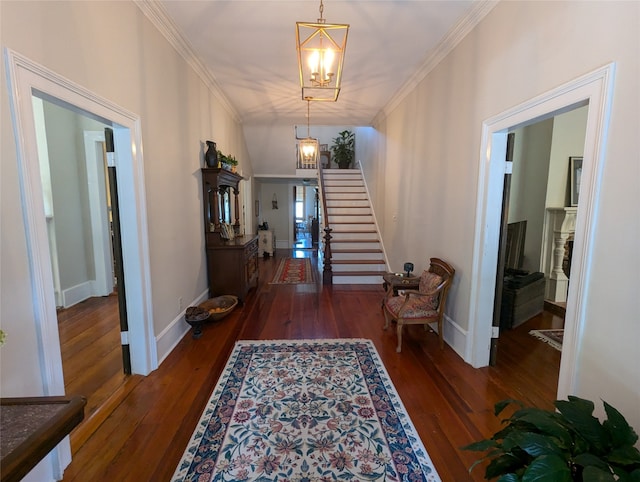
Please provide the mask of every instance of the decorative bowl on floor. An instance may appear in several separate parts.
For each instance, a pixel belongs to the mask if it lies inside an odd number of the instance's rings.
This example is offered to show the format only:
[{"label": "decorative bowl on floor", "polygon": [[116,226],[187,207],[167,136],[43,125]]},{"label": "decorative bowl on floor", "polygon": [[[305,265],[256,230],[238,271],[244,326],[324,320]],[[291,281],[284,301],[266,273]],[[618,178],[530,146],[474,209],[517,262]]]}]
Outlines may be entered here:
[{"label": "decorative bowl on floor", "polygon": [[231,295],[223,295],[217,297],[211,298],[200,304],[199,307],[208,311],[210,315],[209,320],[217,321],[223,318],[231,312],[238,304],[238,297]]},{"label": "decorative bowl on floor", "polygon": [[202,334],[202,327],[205,322],[209,320],[210,314],[208,310],[195,306],[191,306],[186,309],[185,316],[185,321],[191,325],[193,329],[192,335],[194,339],[198,339]]}]

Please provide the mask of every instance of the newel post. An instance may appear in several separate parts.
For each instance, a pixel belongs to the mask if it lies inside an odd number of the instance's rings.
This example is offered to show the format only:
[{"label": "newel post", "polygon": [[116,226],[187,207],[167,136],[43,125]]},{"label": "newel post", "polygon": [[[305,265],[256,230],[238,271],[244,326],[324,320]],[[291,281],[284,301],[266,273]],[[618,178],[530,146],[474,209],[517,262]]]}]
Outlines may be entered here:
[{"label": "newel post", "polygon": [[328,226],[324,228],[324,247],[325,245],[324,254],[323,283],[325,285],[332,285],[332,278],[331,255],[331,245],[330,241],[332,238],[331,234],[332,229]]}]

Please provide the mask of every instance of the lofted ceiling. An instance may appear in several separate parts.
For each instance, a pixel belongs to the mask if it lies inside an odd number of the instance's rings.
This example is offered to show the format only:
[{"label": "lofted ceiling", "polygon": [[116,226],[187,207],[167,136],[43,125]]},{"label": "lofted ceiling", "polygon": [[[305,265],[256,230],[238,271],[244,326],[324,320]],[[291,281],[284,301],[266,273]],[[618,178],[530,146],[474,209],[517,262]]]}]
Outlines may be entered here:
[{"label": "lofted ceiling", "polygon": [[[217,87],[240,122],[246,125],[305,123],[307,106],[302,99],[298,73],[295,34],[296,21],[316,21],[319,17],[320,0],[161,0],[157,2],[141,2],[174,31]],[[445,49],[451,48],[471,29],[494,3],[486,0],[323,0],[326,23],[350,23],[343,74],[342,90],[337,102],[314,102],[311,106],[311,114],[314,124],[363,126],[371,124],[376,115],[388,108],[408,88],[422,78],[421,73],[435,64]]]}]

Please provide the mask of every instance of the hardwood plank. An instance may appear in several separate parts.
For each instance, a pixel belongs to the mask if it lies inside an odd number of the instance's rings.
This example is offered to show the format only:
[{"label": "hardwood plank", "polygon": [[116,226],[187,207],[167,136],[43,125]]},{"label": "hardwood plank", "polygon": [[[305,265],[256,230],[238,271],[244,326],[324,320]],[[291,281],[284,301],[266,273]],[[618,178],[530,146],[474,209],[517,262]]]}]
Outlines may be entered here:
[{"label": "hardwood plank", "polygon": [[[500,420],[493,415],[493,405],[504,398],[518,398],[530,404],[546,408],[552,407],[557,388],[560,352],[528,335],[528,330],[556,326],[563,321],[546,312],[501,335],[497,366],[475,369],[466,363],[448,346],[440,350],[436,333],[418,326],[405,327],[402,354],[395,353],[396,337],[395,326],[383,331],[384,318],[380,308],[382,286],[356,285],[323,286],[320,273],[316,273],[316,283],[305,285],[269,285],[281,256],[293,256],[292,251],[278,249],[275,257],[259,259],[260,281],[258,288],[249,294],[244,304],[222,321],[205,324],[201,339],[195,340],[188,334],[157,370],[111,400],[109,415],[102,414],[93,433],[84,437],[83,443],[74,450],[74,459],[64,475],[64,481],[166,481],[170,479],[231,351],[237,339],[367,338],[372,340],[440,476],[446,481],[481,481],[483,470],[477,467],[471,475],[467,470],[479,454],[462,451],[459,447],[489,435],[500,428]],[[312,250],[295,250],[295,257],[310,256],[317,270],[317,254]],[[76,328],[68,328],[78,336]]]}]

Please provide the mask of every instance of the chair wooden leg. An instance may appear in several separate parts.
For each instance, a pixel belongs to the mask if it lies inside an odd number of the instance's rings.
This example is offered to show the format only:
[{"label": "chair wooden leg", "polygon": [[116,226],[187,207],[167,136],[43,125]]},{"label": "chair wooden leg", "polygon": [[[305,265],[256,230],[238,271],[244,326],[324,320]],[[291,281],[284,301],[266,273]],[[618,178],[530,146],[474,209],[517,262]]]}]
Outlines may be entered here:
[{"label": "chair wooden leg", "polygon": [[438,333],[439,339],[440,349],[443,349],[444,347],[443,327],[443,322],[441,317],[438,321]]},{"label": "chair wooden leg", "polygon": [[390,322],[390,318],[388,313],[387,313],[386,309],[383,309],[383,310],[385,321],[383,328],[385,331],[388,327]]},{"label": "chair wooden leg", "polygon": [[403,325],[398,319],[397,328],[397,335],[398,343],[396,351],[398,353],[402,352],[401,351],[402,339],[402,335]]}]

